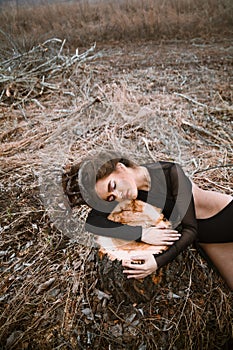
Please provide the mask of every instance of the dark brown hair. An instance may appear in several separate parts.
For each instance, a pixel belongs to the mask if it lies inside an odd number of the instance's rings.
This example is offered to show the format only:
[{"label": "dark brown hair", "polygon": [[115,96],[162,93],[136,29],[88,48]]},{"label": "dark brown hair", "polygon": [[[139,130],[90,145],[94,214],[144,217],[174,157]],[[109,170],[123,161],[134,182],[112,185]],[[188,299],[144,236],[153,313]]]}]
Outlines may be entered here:
[{"label": "dark brown hair", "polygon": [[[94,159],[95,167],[96,171],[97,169],[96,176],[96,182],[101,179],[108,176],[114,171],[116,170],[116,167],[117,163],[121,163],[125,165],[127,167],[131,167],[133,168],[137,166],[134,162],[124,157],[119,157],[121,156],[115,157],[118,155],[111,152],[100,153],[100,159],[96,158]],[[112,158],[103,163],[103,159],[107,158],[105,157],[109,158],[109,156],[114,156],[114,158]]]},{"label": "dark brown hair", "polygon": [[78,176],[79,170],[81,163],[76,163],[78,164],[74,164],[67,166],[62,175],[62,184],[64,192],[68,198],[69,202],[72,208],[73,207],[79,205],[85,204],[85,202],[81,194],[81,193],[78,181]]},{"label": "dark brown hair", "polygon": [[[80,205],[85,203],[92,207],[100,206],[101,202],[105,202],[96,195],[95,189],[95,185],[98,180],[108,176],[116,169],[116,166],[119,162],[123,164],[127,167],[135,167],[138,165],[126,157],[114,151],[102,151],[86,159],[82,163],[73,164],[68,172],[64,173],[62,182],[64,190],[69,199],[71,206]],[[103,207],[105,205],[102,203]]]}]

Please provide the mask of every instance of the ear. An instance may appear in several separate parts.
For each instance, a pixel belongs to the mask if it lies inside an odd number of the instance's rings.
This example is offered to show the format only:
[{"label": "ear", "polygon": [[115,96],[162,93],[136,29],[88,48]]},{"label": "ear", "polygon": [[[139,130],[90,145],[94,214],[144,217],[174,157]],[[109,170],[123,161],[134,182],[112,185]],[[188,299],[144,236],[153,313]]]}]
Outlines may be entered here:
[{"label": "ear", "polygon": [[123,163],[119,162],[116,164],[116,171],[123,171],[127,168],[126,167]]}]

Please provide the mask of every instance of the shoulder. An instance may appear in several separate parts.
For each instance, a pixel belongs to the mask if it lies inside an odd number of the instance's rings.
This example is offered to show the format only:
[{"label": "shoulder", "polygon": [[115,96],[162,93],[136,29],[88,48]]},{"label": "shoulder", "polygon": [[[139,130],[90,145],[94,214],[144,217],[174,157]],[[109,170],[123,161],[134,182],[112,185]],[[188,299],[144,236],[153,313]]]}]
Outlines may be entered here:
[{"label": "shoulder", "polygon": [[176,183],[183,181],[187,181],[188,178],[185,173],[180,164],[175,162],[163,161],[160,161],[144,165],[148,170],[151,176],[154,177],[164,179],[165,177],[166,181],[167,185],[168,185],[175,182]]},{"label": "shoulder", "polygon": [[169,161],[158,161],[156,162],[143,164],[142,166],[144,166],[149,170],[153,171],[154,170],[171,170],[173,168],[179,167],[181,166],[177,163]]},{"label": "shoulder", "polygon": [[154,187],[161,190],[161,189],[170,188],[172,185],[172,183],[174,175],[172,174],[173,170],[172,171],[173,167],[175,171],[176,167],[176,163],[172,162],[164,161],[160,161],[156,162],[143,165],[147,168],[151,178],[152,187]]}]

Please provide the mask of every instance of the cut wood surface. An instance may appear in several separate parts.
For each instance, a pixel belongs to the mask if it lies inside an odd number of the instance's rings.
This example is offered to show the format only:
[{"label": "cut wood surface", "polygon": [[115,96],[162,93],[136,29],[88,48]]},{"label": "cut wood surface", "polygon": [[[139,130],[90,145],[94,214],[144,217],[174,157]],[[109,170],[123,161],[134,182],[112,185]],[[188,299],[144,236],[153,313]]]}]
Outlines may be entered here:
[{"label": "cut wood surface", "polygon": [[[158,285],[161,281],[163,273],[161,269],[157,273],[140,280],[134,279],[128,279],[123,273],[122,260],[130,260],[132,256],[146,255],[159,254],[167,249],[167,245],[159,246],[153,245],[142,242],[130,241],[108,237],[96,236],[96,240],[99,246],[98,254],[99,264],[98,262],[99,277],[102,287],[106,292],[110,292],[118,302],[125,300],[132,302],[146,301],[151,299]],[[119,203],[109,215],[108,219],[116,222],[133,226],[141,226],[145,228],[153,226],[162,229],[171,228],[171,223],[165,219],[160,209],[147,203],[137,200],[130,200]],[[134,264],[143,264],[143,260],[134,260]]]},{"label": "cut wood surface", "polygon": [[[116,222],[133,226],[142,226],[143,228],[152,227],[152,226],[163,229],[164,228],[171,228],[171,223],[165,219],[163,214],[161,213],[161,209],[139,200],[128,200],[118,204],[113,211],[108,217],[109,220]],[[142,242],[130,241],[108,237],[101,236],[97,236],[96,240],[100,247],[99,252],[100,256],[107,254],[110,260],[118,260],[129,259],[130,256],[143,254],[144,256],[148,254],[158,254],[166,250],[168,246],[162,245],[161,246],[148,244]]]}]

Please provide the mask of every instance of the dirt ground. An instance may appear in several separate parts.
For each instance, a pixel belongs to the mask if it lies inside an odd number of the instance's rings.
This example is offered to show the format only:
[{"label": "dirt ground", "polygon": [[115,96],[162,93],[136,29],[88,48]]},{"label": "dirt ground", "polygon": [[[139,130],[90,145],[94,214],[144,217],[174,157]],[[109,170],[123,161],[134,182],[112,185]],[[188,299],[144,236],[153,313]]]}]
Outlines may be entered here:
[{"label": "dirt ground", "polygon": [[206,40],[197,38],[190,41],[113,43],[103,46],[97,44],[95,51],[100,55],[75,66],[60,75],[46,87],[38,89],[26,99],[21,90],[20,84],[2,87],[0,129],[1,182],[0,215],[0,274],[0,344],[2,349],[130,349],[197,350],[228,349],[225,343],[233,334],[233,323],[232,295],[222,280],[192,246],[163,270],[163,278],[151,300],[136,302],[124,295],[121,302],[101,284],[96,254],[91,235],[83,231],[83,224],[88,211],[86,206],[74,208],[71,214],[62,192],[60,177],[64,165],[76,162],[101,147],[125,150],[141,163],[160,159],[165,159],[179,162],[191,179],[203,188],[213,189],[232,194],[233,183],[232,170],[233,159],[232,144],[232,78],[233,48],[231,40]]}]

